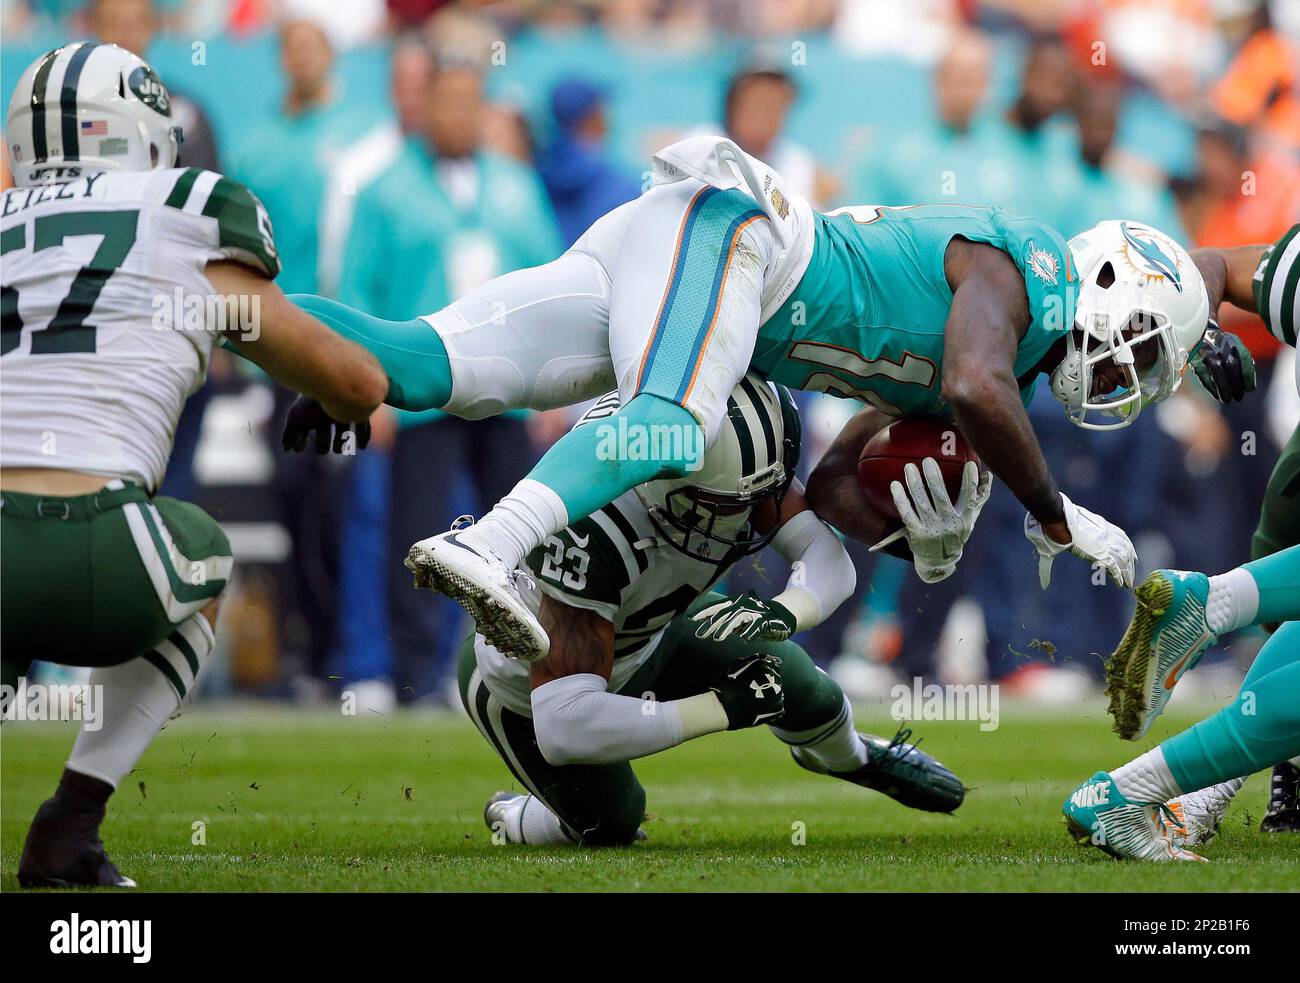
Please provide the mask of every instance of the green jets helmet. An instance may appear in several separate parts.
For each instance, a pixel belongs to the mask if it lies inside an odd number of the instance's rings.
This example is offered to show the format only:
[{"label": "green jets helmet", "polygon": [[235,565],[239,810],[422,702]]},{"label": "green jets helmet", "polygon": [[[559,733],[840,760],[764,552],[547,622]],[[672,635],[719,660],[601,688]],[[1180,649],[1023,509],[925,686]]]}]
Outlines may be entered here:
[{"label": "green jets helmet", "polygon": [[24,186],[104,171],[143,171],[174,167],[182,134],[172,121],[169,93],[152,68],[140,57],[116,45],[82,41],[51,50],[29,65],[18,81],[9,106],[6,131],[15,183]]},{"label": "green jets helmet", "polygon": [[793,479],[799,455],[801,429],[798,411],[788,390],[750,372],[737,385],[728,400],[728,413],[716,440],[703,455],[697,469],[678,479],[662,479],[644,483],[635,489],[662,535],[674,546],[689,555],[714,561],[733,560],[762,548],[775,534],[776,526],[762,536],[755,533],[749,520],[755,507],[771,500],[778,508]]}]

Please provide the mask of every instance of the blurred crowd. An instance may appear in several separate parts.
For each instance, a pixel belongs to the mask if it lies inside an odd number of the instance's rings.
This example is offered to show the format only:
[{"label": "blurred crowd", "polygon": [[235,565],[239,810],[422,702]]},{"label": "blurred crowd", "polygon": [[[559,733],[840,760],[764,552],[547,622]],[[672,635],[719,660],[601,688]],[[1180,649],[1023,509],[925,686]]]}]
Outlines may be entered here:
[{"label": "blurred crowd", "polygon": [[[945,201],[999,205],[1049,221],[1068,237],[1107,217],[1145,220],[1191,246],[1273,241],[1300,217],[1300,0],[260,0],[2,0],[4,93],[34,55],[81,35],[119,43],[149,58],[169,85],[185,136],[181,162],[227,172],[259,194],[273,221],[286,291],[324,294],[392,320],[427,314],[497,274],[550,261],[598,216],[642,192],[651,151],[686,134],[723,131],[775,168],[817,207]],[[226,604],[226,672],[208,687],[315,700],[351,688],[373,707],[446,701],[453,649],[467,626],[455,605],[412,590],[401,560],[409,544],[495,502],[572,422],[571,413],[513,414],[473,424],[438,413],[379,412],[370,449],[349,458],[280,454],[277,427],[289,397],[229,358],[215,357],[210,380],[184,413],[164,493],[198,500],[230,529],[241,569],[236,602]],[[815,657],[864,693],[898,678],[995,678],[1016,691],[1050,700],[1088,687],[1129,614],[1124,596],[1061,564],[1049,591],[1040,591],[1019,505],[998,487],[955,578],[924,586],[904,563],[857,550],[860,595],[806,640]],[[1259,365],[1260,392],[1225,410],[1188,383],[1178,397],[1116,435],[1074,429],[1042,387],[1030,414],[1065,493],[1127,528],[1145,565],[1223,570],[1245,560],[1265,479],[1300,407],[1277,343],[1240,311],[1224,321],[1247,340]],[[839,400],[803,396],[808,468],[854,408]],[[733,587],[779,585],[784,575],[764,559],[735,572]]]}]

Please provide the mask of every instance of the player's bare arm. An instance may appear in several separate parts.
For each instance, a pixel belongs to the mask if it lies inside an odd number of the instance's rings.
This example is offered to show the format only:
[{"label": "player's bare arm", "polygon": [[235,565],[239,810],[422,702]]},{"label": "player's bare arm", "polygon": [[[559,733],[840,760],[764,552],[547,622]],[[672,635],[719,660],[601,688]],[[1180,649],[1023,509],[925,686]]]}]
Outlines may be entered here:
[{"label": "player's bare arm", "polygon": [[1203,276],[1212,314],[1224,300],[1246,311],[1257,313],[1253,281],[1254,275],[1264,254],[1269,248],[1269,244],[1257,244],[1225,249],[1215,248],[1199,248],[1191,251],[1191,256]]},{"label": "player's bare arm", "polygon": [[360,346],[343,338],[289,301],[281,289],[271,280],[234,261],[218,261],[207,264],[206,275],[219,295],[257,298],[256,306],[250,304],[247,309],[258,313],[257,324],[226,324],[225,338],[243,356],[257,364],[278,381],[318,401],[331,418],[343,421],[365,420],[383,400],[388,388],[388,379],[375,357]]},{"label": "player's bare arm", "polygon": [[[817,515],[848,536],[866,543],[877,543],[890,532],[890,519],[865,504],[857,479],[857,463],[863,447],[877,433],[892,422],[892,418],[880,410],[867,406],[847,422],[811,473],[806,492],[807,502]],[[888,548],[889,552],[901,558],[909,558],[906,543],[898,542]]]},{"label": "player's bare arm", "polygon": [[538,615],[551,640],[551,647],[546,657],[529,665],[533,689],[563,677],[585,673],[595,674],[608,680],[612,671],[614,656],[614,625],[610,620],[595,612],[569,605],[544,594]]},{"label": "player's bare arm", "polygon": [[945,272],[955,294],[946,326],[943,365],[943,393],[964,436],[993,473],[1003,481],[1054,541],[1067,544],[1071,540],[1060,492],[1044,458],[1023,405],[1013,368],[1018,344],[1030,322],[1023,277],[1007,254],[990,246],[954,239],[947,249]]},{"label": "player's bare arm", "polygon": [[1253,358],[1249,350],[1236,335],[1220,329],[1215,318],[1221,304],[1226,301],[1243,310],[1258,314],[1254,285],[1254,275],[1269,247],[1265,243],[1225,249],[1203,248],[1193,250],[1191,256],[1203,278],[1209,303],[1210,320],[1202,340],[1188,361],[1207,392],[1221,402],[1227,403],[1242,399],[1256,387],[1256,377]]}]

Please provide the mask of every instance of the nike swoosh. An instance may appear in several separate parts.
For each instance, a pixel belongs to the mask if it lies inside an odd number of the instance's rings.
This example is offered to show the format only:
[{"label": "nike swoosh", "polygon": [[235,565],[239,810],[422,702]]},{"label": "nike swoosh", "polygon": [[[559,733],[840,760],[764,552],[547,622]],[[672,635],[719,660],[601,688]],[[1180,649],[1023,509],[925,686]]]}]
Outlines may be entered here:
[{"label": "nike swoosh", "polygon": [[579,548],[586,548],[589,542],[590,534],[584,537],[579,537],[576,533],[571,531],[570,534],[573,541]]},{"label": "nike swoosh", "polygon": [[1172,690],[1177,681],[1176,676],[1191,657],[1191,653],[1188,653],[1171,669],[1164,681],[1163,685],[1166,690]]}]

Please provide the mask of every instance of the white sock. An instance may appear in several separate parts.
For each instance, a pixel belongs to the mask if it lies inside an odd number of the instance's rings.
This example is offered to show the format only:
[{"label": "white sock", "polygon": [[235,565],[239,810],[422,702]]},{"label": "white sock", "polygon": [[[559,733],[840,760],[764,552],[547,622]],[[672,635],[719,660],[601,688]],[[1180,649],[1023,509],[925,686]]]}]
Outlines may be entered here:
[{"label": "white sock", "polygon": [[97,687],[99,719],[83,722],[66,767],[116,786],[129,773],[162,726],[180,706],[183,696],[191,690],[198,672],[216,644],[211,627],[201,614],[196,614],[174,629],[170,637],[148,653],[115,666],[95,668],[90,677],[90,687]]},{"label": "white sock", "polygon": [[559,818],[537,796],[529,795],[524,798],[520,813],[519,822],[520,842],[531,845],[572,845],[574,841],[569,836]]},{"label": "white sock", "polygon": [[1141,803],[1163,803],[1184,793],[1177,784],[1167,764],[1161,748],[1157,747],[1109,773],[1117,789],[1125,798]]},{"label": "white sock", "polygon": [[1237,568],[1224,574],[1210,577],[1207,604],[1207,622],[1211,630],[1220,635],[1254,624],[1259,606],[1259,592],[1257,584],[1249,572],[1243,568]]},{"label": "white sock", "polygon": [[787,744],[800,748],[802,753],[814,759],[828,771],[840,773],[853,771],[865,765],[868,760],[868,747],[854,728],[851,704],[846,696],[840,714],[832,721],[819,727],[797,732],[783,729],[774,726],[770,728],[777,737]]},{"label": "white sock", "polygon": [[495,507],[460,535],[462,541],[478,549],[486,549],[496,554],[509,569],[513,569],[549,536],[563,530],[569,523],[567,510],[561,498],[549,486],[525,477]]}]

